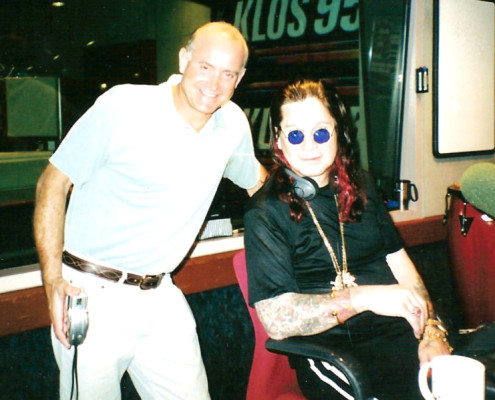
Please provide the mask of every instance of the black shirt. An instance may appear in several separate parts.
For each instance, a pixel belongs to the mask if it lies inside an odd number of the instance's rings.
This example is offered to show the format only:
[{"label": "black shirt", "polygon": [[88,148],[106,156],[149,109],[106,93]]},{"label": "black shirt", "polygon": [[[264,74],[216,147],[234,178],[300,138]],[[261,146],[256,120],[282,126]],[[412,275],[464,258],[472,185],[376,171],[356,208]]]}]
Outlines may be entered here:
[{"label": "black shirt", "polygon": [[[336,273],[329,254],[309,213],[305,212],[299,224],[291,220],[288,205],[278,199],[272,178],[250,201],[245,217],[245,244],[247,260],[249,297],[250,304],[288,292],[307,293],[328,293],[331,288],[330,282],[335,280]],[[405,319],[378,315],[371,312],[363,312],[324,332],[304,337],[307,341],[331,347],[336,346],[350,350],[358,363],[364,367],[380,398],[396,399],[399,392],[404,399],[419,398],[416,381],[419,364],[417,354],[417,341],[409,324]],[[386,255],[401,250],[403,244],[385,207],[368,176],[364,185],[367,201],[360,222],[345,223],[345,240],[349,272],[355,276],[357,284],[393,284],[397,283],[386,261]],[[337,209],[332,188],[328,186],[321,189],[319,194],[310,203],[341,264],[341,242]],[[298,362],[298,357],[292,357],[297,370],[307,371],[308,362]],[[392,394],[382,394],[387,390]]]},{"label": "black shirt", "polygon": [[[324,293],[330,290],[330,282],[335,280],[336,273],[329,254],[315,225],[309,212],[305,212],[301,221],[297,223],[291,220],[288,205],[278,199],[272,179],[251,199],[245,217],[245,244],[248,268],[249,300],[251,305],[261,300],[274,297],[287,292],[308,293]],[[386,209],[368,176],[364,182],[367,198],[366,205],[360,221],[344,223],[344,232],[349,272],[355,276],[357,284],[392,284],[396,282],[385,260],[386,255],[399,250],[404,246]],[[341,239],[337,209],[333,189],[326,185],[310,203],[324,232],[332,246],[342,267]]]}]

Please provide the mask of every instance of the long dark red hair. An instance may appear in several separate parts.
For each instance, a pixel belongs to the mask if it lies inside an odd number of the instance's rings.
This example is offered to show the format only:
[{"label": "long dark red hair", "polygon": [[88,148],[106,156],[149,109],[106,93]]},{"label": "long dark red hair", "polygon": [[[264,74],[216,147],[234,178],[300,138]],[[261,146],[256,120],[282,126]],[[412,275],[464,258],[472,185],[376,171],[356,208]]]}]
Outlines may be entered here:
[{"label": "long dark red hair", "polygon": [[329,171],[330,181],[335,191],[338,195],[340,214],[343,221],[349,222],[358,221],[363,210],[366,200],[365,194],[360,185],[359,173],[360,169],[356,147],[353,138],[354,129],[346,108],[337,93],[321,81],[305,80],[298,80],[285,86],[273,99],[270,111],[272,137],[271,141],[273,156],[275,164],[272,174],[276,176],[279,198],[290,205],[291,217],[299,222],[305,209],[304,201],[295,194],[292,188],[292,180],[283,171],[284,167],[291,168],[277,143],[281,131],[280,126],[282,118],[282,105],[302,101],[308,98],[316,98],[326,107],[336,122],[337,142],[338,147],[335,160]]}]

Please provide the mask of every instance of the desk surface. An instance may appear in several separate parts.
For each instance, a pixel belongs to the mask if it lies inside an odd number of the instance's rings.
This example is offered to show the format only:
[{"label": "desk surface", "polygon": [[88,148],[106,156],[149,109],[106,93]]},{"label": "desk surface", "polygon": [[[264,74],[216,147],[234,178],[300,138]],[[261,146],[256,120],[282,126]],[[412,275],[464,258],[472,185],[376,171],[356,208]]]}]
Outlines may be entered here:
[{"label": "desk surface", "polygon": [[[33,329],[44,327],[50,324],[45,293],[41,283],[41,276],[38,264],[0,271],[0,289],[0,306],[0,336],[14,334]],[[243,248],[243,235],[233,237],[205,240],[197,244],[190,257],[174,276],[174,280],[177,286],[186,294],[196,293],[220,288],[236,284],[236,280],[232,265],[232,257],[239,249]],[[446,228],[442,222],[442,216],[437,216],[420,220],[395,223],[407,247],[446,240]]]},{"label": "desk surface", "polygon": [[[39,263],[28,265],[0,270],[0,294],[9,292],[37,287],[42,285],[41,274]],[[238,250],[244,247],[242,234],[237,234],[230,237],[218,238],[203,240],[196,243],[191,252],[189,258],[196,258]]]},{"label": "desk surface", "polygon": [[[442,220],[442,216],[437,216],[418,220],[396,222],[397,227],[406,247],[410,247],[427,243],[445,240],[446,236],[446,227],[443,226]],[[0,270],[0,294],[25,289],[41,286],[41,274],[39,264],[33,264],[24,266]],[[234,236],[221,238],[208,239],[197,242],[191,251],[189,258],[197,258],[239,250],[244,247],[243,238],[243,234],[235,234]]]}]

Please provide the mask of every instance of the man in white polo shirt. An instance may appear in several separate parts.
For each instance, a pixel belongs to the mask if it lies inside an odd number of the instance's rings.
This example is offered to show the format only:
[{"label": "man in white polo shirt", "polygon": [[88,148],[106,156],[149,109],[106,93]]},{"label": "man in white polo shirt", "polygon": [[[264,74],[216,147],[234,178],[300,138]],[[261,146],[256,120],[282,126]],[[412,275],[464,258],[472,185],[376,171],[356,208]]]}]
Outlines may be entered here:
[{"label": "man in white polo shirt", "polygon": [[[265,170],[255,158],[249,124],[242,110],[229,100],[245,72],[248,50],[245,40],[236,28],[224,22],[208,23],[196,30],[188,44],[179,53],[180,75],[172,75],[167,82],[157,86],[119,85],[104,93],[72,128],[54,155],[38,182],[35,215],[35,237],[53,325],[53,348],[60,371],[60,398],[70,399],[74,348],[69,345],[64,313],[66,296],[78,294],[82,286],[88,295],[90,325],[86,339],[78,348],[78,387],[80,399],[120,399],[120,379],[127,369],[142,399],[209,399],[208,388],[193,317],[183,294],[172,283],[170,274],[187,254],[201,226],[222,177],[226,177],[252,194],[264,180]],[[65,214],[66,198],[72,186],[69,206]]]}]

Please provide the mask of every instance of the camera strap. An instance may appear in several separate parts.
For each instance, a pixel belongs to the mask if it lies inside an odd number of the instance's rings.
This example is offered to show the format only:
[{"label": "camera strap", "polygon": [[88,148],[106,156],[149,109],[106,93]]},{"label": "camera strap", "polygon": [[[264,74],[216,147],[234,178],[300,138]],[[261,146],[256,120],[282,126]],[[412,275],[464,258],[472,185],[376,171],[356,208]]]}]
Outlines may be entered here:
[{"label": "camera strap", "polygon": [[72,382],[70,400],[72,400],[75,393],[75,400],[79,399],[78,398],[78,382],[77,365],[77,361],[78,347],[76,344],[74,347],[74,353],[72,369]]}]

